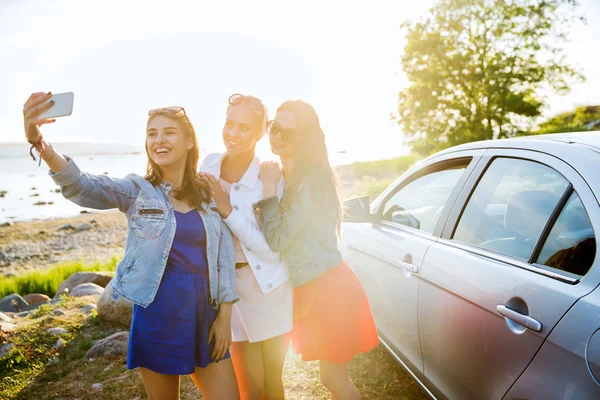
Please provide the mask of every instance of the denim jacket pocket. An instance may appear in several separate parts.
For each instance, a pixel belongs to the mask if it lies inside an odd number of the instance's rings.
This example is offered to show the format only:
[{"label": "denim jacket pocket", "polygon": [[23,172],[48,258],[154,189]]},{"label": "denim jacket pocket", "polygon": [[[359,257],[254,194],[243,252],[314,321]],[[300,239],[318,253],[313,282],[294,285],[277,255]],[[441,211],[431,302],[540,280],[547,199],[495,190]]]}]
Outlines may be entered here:
[{"label": "denim jacket pocket", "polygon": [[168,218],[168,211],[165,203],[160,199],[140,192],[134,204],[134,211],[131,217],[131,226],[134,233],[139,237],[143,239],[157,239],[162,233],[166,226]]}]

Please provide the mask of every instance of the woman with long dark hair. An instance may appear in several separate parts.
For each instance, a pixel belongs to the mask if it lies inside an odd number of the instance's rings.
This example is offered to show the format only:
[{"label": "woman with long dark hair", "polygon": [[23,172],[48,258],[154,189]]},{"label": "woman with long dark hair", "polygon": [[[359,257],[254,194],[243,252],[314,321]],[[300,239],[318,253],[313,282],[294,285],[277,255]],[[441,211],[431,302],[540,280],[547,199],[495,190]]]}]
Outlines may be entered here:
[{"label": "woman with long dark hair", "polygon": [[282,173],[277,163],[264,163],[261,167],[260,177],[263,184],[264,199],[254,204],[254,210],[266,240],[273,251],[279,251],[288,266],[295,289],[294,296],[294,328],[292,340],[293,349],[306,361],[320,360],[320,378],[334,399],[359,399],[360,395],[348,374],[348,364],[355,355],[373,349],[379,342],[373,318],[366,294],[356,274],[343,259],[338,248],[338,239],[341,227],[342,213],[335,175],[330,165],[323,131],[316,113],[311,105],[301,100],[284,102],[278,109],[275,119],[268,124],[272,151],[280,157],[286,184],[283,196],[280,201],[276,195],[276,186]]}]

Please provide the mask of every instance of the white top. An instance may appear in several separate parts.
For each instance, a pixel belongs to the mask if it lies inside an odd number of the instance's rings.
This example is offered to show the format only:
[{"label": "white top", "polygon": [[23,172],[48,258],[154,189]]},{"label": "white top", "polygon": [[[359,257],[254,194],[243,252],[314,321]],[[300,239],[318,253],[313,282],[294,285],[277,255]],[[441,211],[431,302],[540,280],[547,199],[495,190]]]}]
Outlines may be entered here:
[{"label": "white top", "polygon": [[[249,264],[262,291],[266,294],[278,287],[289,279],[289,272],[287,267],[281,259],[278,252],[273,252],[267,243],[259,227],[255,216],[253,212],[252,205],[263,198],[263,186],[259,178],[260,168],[260,161],[259,157],[254,157],[248,169],[238,183],[232,184],[229,193],[232,212],[224,221],[239,241],[243,252]],[[200,171],[211,174],[220,180],[222,160],[226,157],[227,153],[220,154],[214,153],[209,155],[203,160]],[[284,186],[282,178],[277,186],[277,195],[281,198]]]},{"label": "white top", "polygon": [[[237,236],[233,235],[234,246],[235,250],[235,260],[236,264],[239,263],[243,263],[247,262],[247,260]],[[222,179],[219,179],[221,186],[226,193],[231,194],[231,188],[232,184]]]}]

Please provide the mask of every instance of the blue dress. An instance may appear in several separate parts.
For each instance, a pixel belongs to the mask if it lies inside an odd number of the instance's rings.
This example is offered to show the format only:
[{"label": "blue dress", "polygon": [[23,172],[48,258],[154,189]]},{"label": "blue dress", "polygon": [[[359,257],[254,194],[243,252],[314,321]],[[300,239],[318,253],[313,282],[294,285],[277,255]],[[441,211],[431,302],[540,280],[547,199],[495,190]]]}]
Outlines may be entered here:
[{"label": "blue dress", "polygon": [[[193,373],[196,366],[206,368],[212,361],[211,356],[215,343],[208,344],[208,332],[217,314],[209,305],[209,294],[208,269],[206,251],[206,234],[201,217],[195,209],[185,214],[175,211],[176,223],[176,231],[163,277],[154,300],[146,309],[134,304],[130,335],[127,368],[143,367],[162,374],[185,375]],[[228,351],[225,358],[230,356]]]}]

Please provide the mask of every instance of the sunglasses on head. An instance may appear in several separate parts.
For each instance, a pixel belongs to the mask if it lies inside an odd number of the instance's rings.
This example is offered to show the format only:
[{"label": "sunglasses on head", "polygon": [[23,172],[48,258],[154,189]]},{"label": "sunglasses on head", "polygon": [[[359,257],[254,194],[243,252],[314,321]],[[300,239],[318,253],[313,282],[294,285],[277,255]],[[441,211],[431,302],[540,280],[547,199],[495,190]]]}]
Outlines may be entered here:
[{"label": "sunglasses on head", "polygon": [[247,105],[250,109],[262,112],[264,112],[264,106],[261,100],[257,98],[252,96],[248,96],[240,94],[234,94],[230,96],[228,101],[230,105],[235,105],[243,103]]},{"label": "sunglasses on head", "polygon": [[290,128],[286,129],[281,127],[275,120],[271,120],[267,122],[267,131],[270,137],[274,137],[279,134],[281,138],[284,142],[288,142],[290,143],[295,141],[296,137],[296,131]]},{"label": "sunglasses on head", "polygon": [[168,106],[170,107],[166,107],[151,109],[148,113],[149,116],[156,114],[176,114],[183,113],[184,116],[188,116],[187,115],[184,108],[180,106]]}]

